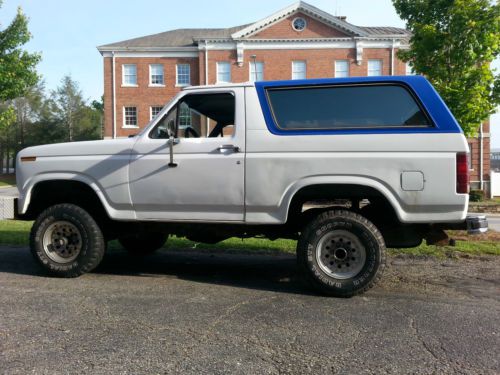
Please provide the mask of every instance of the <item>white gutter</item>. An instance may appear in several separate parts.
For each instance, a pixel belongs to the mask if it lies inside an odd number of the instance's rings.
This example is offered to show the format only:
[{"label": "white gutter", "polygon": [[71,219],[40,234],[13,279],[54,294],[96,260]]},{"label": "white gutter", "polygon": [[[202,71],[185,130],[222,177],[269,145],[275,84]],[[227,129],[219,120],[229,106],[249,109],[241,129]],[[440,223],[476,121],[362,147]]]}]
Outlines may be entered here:
[{"label": "white gutter", "polygon": [[209,42],[205,41],[205,85],[208,85],[208,43]]},{"label": "white gutter", "polygon": [[391,51],[391,76],[394,76],[395,64],[395,47],[394,49],[395,44],[395,40],[393,38],[392,42]]},{"label": "white gutter", "polygon": [[484,166],[483,165],[484,145],[483,122],[480,125],[480,131],[479,135],[480,141],[480,171],[479,169],[480,177],[480,190],[483,190],[484,186],[483,171]]},{"label": "white gutter", "polygon": [[115,139],[116,137],[116,91],[115,62],[115,53],[116,52],[112,51],[112,92],[113,98],[112,103],[113,101],[113,127],[112,138]]}]

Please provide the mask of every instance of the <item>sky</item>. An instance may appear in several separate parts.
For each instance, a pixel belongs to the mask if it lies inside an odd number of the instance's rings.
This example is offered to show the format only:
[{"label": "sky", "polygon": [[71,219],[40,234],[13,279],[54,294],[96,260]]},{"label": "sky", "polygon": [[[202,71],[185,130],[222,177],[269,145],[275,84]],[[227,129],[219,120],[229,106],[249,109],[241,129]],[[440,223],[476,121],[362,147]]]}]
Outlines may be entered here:
[{"label": "sky", "polygon": [[[34,38],[24,47],[28,50],[42,53],[42,60],[38,67],[38,71],[43,77],[48,91],[55,89],[64,75],[69,74],[79,83],[85,97],[89,99],[97,99],[103,94],[103,73],[102,58],[96,48],[97,46],[178,28],[218,28],[235,26],[257,21],[295,2],[294,0],[260,0],[246,1],[224,0],[188,0],[182,1],[164,0],[3,0],[3,5],[0,9],[0,29],[6,27],[14,17],[19,6],[29,18],[29,28]],[[347,16],[347,21],[360,26],[387,26],[404,27],[404,23],[397,15],[390,0],[308,0],[307,2],[331,14]],[[492,148],[500,148],[500,112],[491,117],[492,129]],[[500,68],[500,60],[493,65]]]}]

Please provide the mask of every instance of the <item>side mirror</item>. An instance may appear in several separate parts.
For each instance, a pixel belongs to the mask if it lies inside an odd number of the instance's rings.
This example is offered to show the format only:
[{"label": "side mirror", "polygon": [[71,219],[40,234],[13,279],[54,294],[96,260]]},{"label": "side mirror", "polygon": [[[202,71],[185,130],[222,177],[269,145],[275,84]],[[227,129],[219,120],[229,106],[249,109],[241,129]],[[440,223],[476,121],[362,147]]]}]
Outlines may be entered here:
[{"label": "side mirror", "polygon": [[170,120],[167,124],[167,132],[168,138],[170,162],[169,161],[168,166],[173,168],[177,167],[178,164],[174,162],[173,153],[173,147],[175,144],[175,124],[174,120]]},{"label": "side mirror", "polygon": [[174,120],[169,120],[167,124],[167,133],[169,138],[174,137],[175,137],[175,124]]}]

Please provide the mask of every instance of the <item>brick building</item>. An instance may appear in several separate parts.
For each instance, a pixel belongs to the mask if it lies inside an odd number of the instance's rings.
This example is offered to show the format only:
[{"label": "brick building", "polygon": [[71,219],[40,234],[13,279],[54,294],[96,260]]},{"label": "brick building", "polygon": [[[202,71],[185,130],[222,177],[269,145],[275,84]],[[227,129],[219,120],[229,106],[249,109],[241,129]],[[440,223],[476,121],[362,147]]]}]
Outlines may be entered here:
[{"label": "brick building", "polygon": [[[125,137],[135,133],[149,122],[167,101],[185,86],[261,80],[285,80],[289,79],[378,75],[404,75],[409,73],[407,65],[397,58],[397,51],[408,46],[409,34],[405,29],[390,27],[360,27],[347,22],[345,17],[336,17],[309,4],[301,1],[277,12],[255,23],[223,29],[178,29],[97,47],[104,59],[105,138]],[[479,170],[489,171],[489,124],[485,124],[483,131],[483,150],[478,139],[469,140],[472,149],[471,170],[471,181],[481,181]],[[484,174],[483,181],[489,180],[489,172]],[[482,153],[483,163],[478,160]]]}]

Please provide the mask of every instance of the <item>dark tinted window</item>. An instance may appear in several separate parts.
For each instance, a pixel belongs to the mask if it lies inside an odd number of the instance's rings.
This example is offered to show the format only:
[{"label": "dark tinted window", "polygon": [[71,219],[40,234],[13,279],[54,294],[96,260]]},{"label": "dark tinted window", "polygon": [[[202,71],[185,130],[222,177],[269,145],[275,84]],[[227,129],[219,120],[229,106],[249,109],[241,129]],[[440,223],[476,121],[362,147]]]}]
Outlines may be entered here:
[{"label": "dark tinted window", "polygon": [[269,89],[267,93],[269,98],[271,109],[278,127],[283,130],[314,129],[322,130],[328,129],[396,127],[415,126],[430,126],[429,122],[414,98],[404,87],[396,85],[359,85],[353,86],[309,87]]}]

